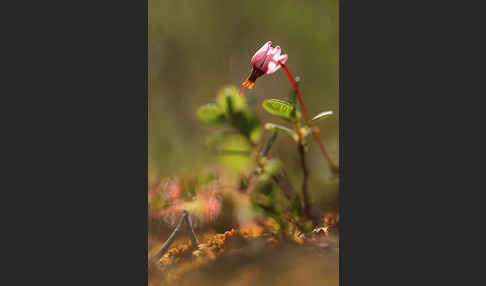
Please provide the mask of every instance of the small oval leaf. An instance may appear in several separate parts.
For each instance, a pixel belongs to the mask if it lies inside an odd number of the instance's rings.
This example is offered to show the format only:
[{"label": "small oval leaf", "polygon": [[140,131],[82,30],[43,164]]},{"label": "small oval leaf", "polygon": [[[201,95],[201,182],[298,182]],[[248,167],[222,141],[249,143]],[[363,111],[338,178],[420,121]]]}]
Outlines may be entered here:
[{"label": "small oval leaf", "polygon": [[270,130],[279,131],[277,132],[282,132],[290,136],[296,141],[298,140],[298,136],[296,132],[286,127],[276,124],[270,123],[266,123],[265,125],[265,129]]},{"label": "small oval leaf", "polygon": [[262,104],[263,108],[268,112],[273,115],[274,115],[284,118],[282,119],[290,120],[292,111],[293,111],[294,107],[289,103],[288,102],[276,99],[268,99],[270,100],[265,100]]},{"label": "small oval leaf", "polygon": [[326,118],[333,114],[333,112],[331,111],[325,111],[323,112],[322,112],[318,114],[311,119],[309,123],[313,124],[319,120],[324,119],[322,118]]},{"label": "small oval leaf", "polygon": [[209,103],[198,108],[197,113],[197,115],[200,121],[207,124],[215,124],[224,123],[225,121],[224,112],[218,105]]}]

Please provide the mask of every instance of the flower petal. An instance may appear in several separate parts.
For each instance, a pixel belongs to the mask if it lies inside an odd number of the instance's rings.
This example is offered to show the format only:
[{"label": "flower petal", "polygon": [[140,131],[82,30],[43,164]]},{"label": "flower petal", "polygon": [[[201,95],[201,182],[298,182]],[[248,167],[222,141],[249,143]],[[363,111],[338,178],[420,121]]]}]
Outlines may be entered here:
[{"label": "flower petal", "polygon": [[280,68],[280,65],[278,63],[278,61],[282,59],[286,61],[288,56],[287,55],[281,56],[280,55],[281,50],[279,46],[276,46],[272,51],[271,57],[268,63],[267,64],[266,74],[270,74],[275,72],[276,71]]},{"label": "flower petal", "polygon": [[288,59],[288,55],[286,54],[282,55],[281,55],[279,59],[284,65]]},{"label": "flower petal", "polygon": [[269,41],[263,45],[254,55],[252,58],[251,63],[254,66],[258,68],[261,68],[263,64],[263,62],[268,53],[268,52],[271,48],[272,41]]},{"label": "flower petal", "polygon": [[278,49],[270,47],[270,48],[267,53],[267,56],[266,56],[264,61],[261,67],[261,70],[264,72],[268,74],[269,69],[269,65],[273,60],[273,56],[274,58],[275,53],[279,51]]},{"label": "flower petal", "polygon": [[266,74],[270,74],[276,72],[274,71],[278,70],[279,66],[280,66],[277,62],[271,61],[268,65],[268,67],[266,73]]}]

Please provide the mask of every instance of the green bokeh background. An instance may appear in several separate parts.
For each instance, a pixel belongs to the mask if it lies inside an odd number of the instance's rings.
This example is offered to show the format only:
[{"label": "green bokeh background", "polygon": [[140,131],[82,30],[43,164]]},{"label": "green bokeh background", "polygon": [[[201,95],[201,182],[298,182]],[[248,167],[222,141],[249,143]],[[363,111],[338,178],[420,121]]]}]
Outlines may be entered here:
[{"label": "green bokeh background", "polygon": [[[200,105],[213,101],[220,88],[231,83],[239,87],[251,71],[250,58],[266,41],[271,40],[290,56],[287,65],[293,75],[301,77],[301,93],[311,116],[325,110],[334,110],[334,116],[320,122],[321,134],[332,157],[338,161],[339,105],[338,99],[339,53],[338,24],[339,0],[282,0],[258,1],[254,0],[238,1],[180,0],[176,1],[158,0],[149,0],[149,172],[155,172],[163,176],[170,176],[182,172],[197,172],[218,160],[205,147],[206,137],[212,130],[198,121],[195,112]],[[281,68],[277,73],[259,78],[253,89],[245,92],[256,113],[262,118],[263,122],[285,123],[265,113],[261,106],[262,100],[270,98],[286,98],[292,87]],[[292,178],[299,180],[298,155],[290,138],[279,136],[271,155],[280,157]],[[312,142],[308,157],[313,182],[324,186],[329,176],[328,165]],[[270,136],[267,130],[263,137]]]}]

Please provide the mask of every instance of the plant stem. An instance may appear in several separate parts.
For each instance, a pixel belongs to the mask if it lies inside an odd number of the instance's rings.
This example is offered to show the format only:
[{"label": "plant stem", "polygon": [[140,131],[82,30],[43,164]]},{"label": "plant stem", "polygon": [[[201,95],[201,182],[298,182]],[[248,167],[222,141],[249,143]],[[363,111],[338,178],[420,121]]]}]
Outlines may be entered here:
[{"label": "plant stem", "polygon": [[280,61],[277,62],[281,65],[293,87],[293,88],[296,93],[303,112],[304,114],[305,120],[309,122],[310,118],[307,111],[302,99],[302,98],[296,84],[287,67]]},{"label": "plant stem", "polygon": [[292,202],[293,201],[297,198],[297,194],[295,190],[285,175],[283,173],[281,174],[273,175],[272,178],[274,181],[280,188],[283,192],[287,199]]},{"label": "plant stem", "polygon": [[[297,194],[295,190],[289,182],[284,172],[278,174],[272,175],[272,179],[280,188],[283,192],[286,197],[291,201],[295,200],[297,198]],[[268,140],[262,149],[260,153],[256,159],[256,161],[260,168],[264,168],[264,165],[261,163],[260,158],[267,157],[268,153],[276,139],[279,132],[275,131],[272,135]]]},{"label": "plant stem", "polygon": [[[314,138],[321,152],[330,165],[331,171],[335,174],[339,172],[339,167],[335,164],[334,163],[330,157],[321,141],[321,139],[319,135],[319,131],[317,127],[313,127],[315,128],[312,128]],[[304,104],[300,93],[295,82],[288,69],[281,61],[277,61],[282,67],[291,83],[293,88],[297,95],[297,97],[301,106],[306,122],[310,121],[310,117]]]},{"label": "plant stem", "polygon": [[192,222],[189,216],[190,215],[186,215],[186,221],[190,235],[192,244],[194,250],[197,250],[198,248],[198,244],[192,224]]},{"label": "plant stem", "polygon": [[[291,201],[295,200],[296,197],[297,199],[297,193],[288,180],[286,175],[285,175],[283,171],[282,173],[274,175],[271,176],[272,180],[278,185],[283,192],[287,199]],[[264,168],[264,166],[260,160],[260,158],[256,158],[255,160],[257,164],[260,168]]]},{"label": "plant stem", "polygon": [[261,151],[259,156],[261,157],[265,157],[267,156],[270,149],[275,141],[277,137],[278,133],[277,131],[274,131],[271,137],[270,137]]},{"label": "plant stem", "polygon": [[159,252],[150,259],[155,262],[156,262],[160,260],[160,259],[168,249],[175,239],[176,236],[179,232],[185,220],[188,215],[187,211],[184,210],[182,215],[176,227],[172,233],[163,245]]},{"label": "plant stem", "polygon": [[306,217],[311,218],[310,207],[310,203],[307,186],[308,186],[309,171],[306,163],[304,146],[302,141],[302,137],[299,132],[299,136],[298,149],[300,159],[301,167],[303,174],[302,188],[303,202],[303,211]]}]

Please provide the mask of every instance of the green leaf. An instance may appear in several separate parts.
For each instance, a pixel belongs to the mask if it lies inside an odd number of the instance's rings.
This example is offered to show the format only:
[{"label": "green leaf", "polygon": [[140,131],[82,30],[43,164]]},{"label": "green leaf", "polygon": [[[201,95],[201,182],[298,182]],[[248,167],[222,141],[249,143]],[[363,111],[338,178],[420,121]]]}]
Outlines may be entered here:
[{"label": "green leaf", "polygon": [[247,110],[243,110],[232,115],[231,125],[234,127],[242,134],[253,142],[255,143],[259,141],[262,133],[262,127],[260,121],[256,115],[251,112]]},{"label": "green leaf", "polygon": [[268,173],[272,175],[276,175],[279,174],[282,169],[283,165],[281,161],[277,159],[271,159],[266,163],[265,170]]},{"label": "green leaf", "polygon": [[291,118],[291,114],[294,109],[294,107],[289,103],[288,102],[276,99],[268,99],[270,100],[265,100],[262,104],[263,108],[268,112],[273,115],[279,116],[280,117],[286,120],[290,120]]},{"label": "green leaf", "polygon": [[244,96],[238,94],[239,90],[234,86],[224,86],[219,92],[217,96],[217,103],[223,110],[223,111],[229,115],[230,109],[233,114],[246,108],[246,102]]},{"label": "green leaf", "polygon": [[223,110],[217,105],[215,104],[210,103],[202,106],[198,108],[197,113],[197,115],[200,121],[207,124],[218,124],[223,123],[225,122],[225,118]]},{"label": "green leaf", "polygon": [[[247,171],[248,168],[252,166],[253,162],[252,158],[247,155],[243,155],[243,154],[251,152],[251,147],[245,138],[241,135],[233,135],[229,136],[226,136],[223,141],[219,144],[218,149],[221,150],[231,150],[232,154],[222,154],[226,156],[220,156],[219,158],[224,165],[225,165],[225,169],[236,174]],[[238,155],[236,154],[241,153]]]},{"label": "green leaf", "polygon": [[333,114],[333,112],[331,111],[326,111],[322,112],[313,117],[309,122],[310,125],[314,124],[318,121],[322,119],[326,118]]},{"label": "green leaf", "polygon": [[253,143],[257,143],[260,139],[263,133],[263,129],[259,123],[258,121],[258,125],[254,127],[250,133],[249,137],[250,139]]},{"label": "green leaf", "polygon": [[298,136],[296,132],[286,127],[276,124],[270,123],[266,123],[265,125],[265,129],[270,130],[279,131],[277,132],[282,132],[290,136],[296,141],[298,140]]}]

